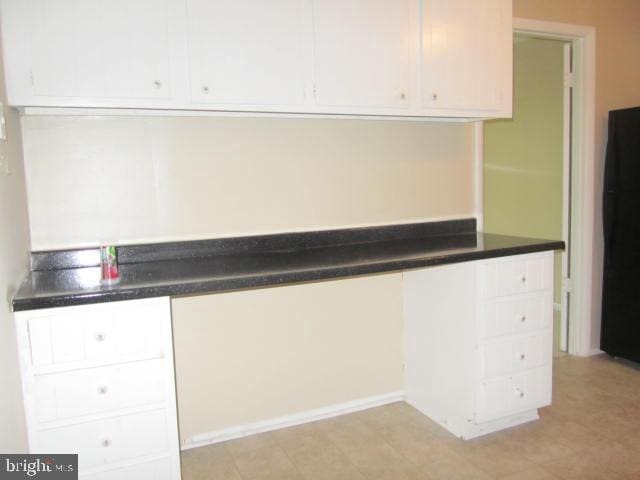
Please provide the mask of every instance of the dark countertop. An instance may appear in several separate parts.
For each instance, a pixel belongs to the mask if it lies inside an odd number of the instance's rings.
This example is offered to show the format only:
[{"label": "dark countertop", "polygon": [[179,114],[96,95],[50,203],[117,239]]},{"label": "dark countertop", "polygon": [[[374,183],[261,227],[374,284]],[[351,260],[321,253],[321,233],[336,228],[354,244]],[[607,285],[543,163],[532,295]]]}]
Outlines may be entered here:
[{"label": "dark countertop", "polygon": [[[404,238],[400,235],[377,235],[375,240],[368,241],[359,237],[359,242],[306,244],[301,249],[289,244],[286,248],[248,249],[217,251],[206,255],[201,251],[196,255],[182,255],[130,260],[120,264],[120,280],[118,284],[106,286],[100,284],[100,269],[95,265],[61,269],[59,264],[49,269],[33,269],[13,298],[13,310],[18,311],[165,296],[192,295],[271,286],[396,271],[511,255],[563,249],[563,242],[468,232],[469,224],[465,224],[466,231],[456,233],[446,229],[415,238]],[[82,255],[96,256],[89,250],[77,250]],[[41,258],[34,263],[47,263]],[[254,239],[262,237],[242,237]]]}]

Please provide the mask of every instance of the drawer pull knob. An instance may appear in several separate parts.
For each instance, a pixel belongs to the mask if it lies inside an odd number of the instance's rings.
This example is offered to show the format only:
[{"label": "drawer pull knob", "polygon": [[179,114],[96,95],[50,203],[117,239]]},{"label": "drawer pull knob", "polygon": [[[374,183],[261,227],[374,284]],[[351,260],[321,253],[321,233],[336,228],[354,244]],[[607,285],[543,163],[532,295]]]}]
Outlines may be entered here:
[{"label": "drawer pull knob", "polygon": [[108,387],[106,386],[101,386],[99,387],[98,388],[98,392],[100,395],[104,395],[107,394],[108,390]]},{"label": "drawer pull knob", "polygon": [[210,87],[206,85],[205,84],[202,88],[202,92],[205,94],[208,94],[210,91]]},{"label": "drawer pull knob", "polygon": [[97,333],[95,336],[95,340],[98,342],[104,342],[106,339],[106,334],[102,333]]},{"label": "drawer pull knob", "polygon": [[104,439],[101,443],[101,445],[105,448],[106,448],[110,447],[112,443],[110,439]]},{"label": "drawer pull knob", "polygon": [[521,321],[523,324],[526,320],[526,315],[522,315],[520,321],[521,319]]},{"label": "drawer pull knob", "polygon": [[527,279],[526,276],[522,276],[521,279],[521,283],[524,283],[522,284],[526,283]]},{"label": "drawer pull knob", "polygon": [[521,392],[519,394],[520,398],[524,398],[525,395],[523,391],[519,391]]},{"label": "drawer pull knob", "polygon": [[525,354],[521,354],[520,357],[521,360],[524,360],[525,358]]},{"label": "drawer pull knob", "polygon": [[155,88],[159,88],[158,89],[162,87],[162,82],[158,80],[155,80],[153,83]]}]

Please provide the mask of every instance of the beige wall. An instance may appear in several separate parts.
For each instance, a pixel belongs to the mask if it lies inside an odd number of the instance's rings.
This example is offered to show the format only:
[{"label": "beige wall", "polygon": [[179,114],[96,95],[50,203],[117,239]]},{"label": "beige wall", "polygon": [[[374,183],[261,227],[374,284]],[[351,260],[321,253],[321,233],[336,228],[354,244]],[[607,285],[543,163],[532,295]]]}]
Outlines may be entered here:
[{"label": "beige wall", "polygon": [[33,250],[52,249],[111,243],[130,243],[202,238],[428,220],[435,217],[473,215],[472,171],[472,129],[471,125],[391,121],[308,119],[181,117],[24,117],[23,131]]},{"label": "beige wall", "polygon": [[334,281],[172,300],[180,431],[182,441],[198,434],[292,414],[349,401],[403,390],[403,372],[401,274],[390,274]]},{"label": "beige wall", "polygon": [[[27,449],[22,402],[14,324],[9,301],[18,284],[24,277],[28,268],[29,235],[22,149],[21,145],[19,120],[16,112],[5,107],[7,127],[7,140],[0,140],[0,154],[9,164],[11,174],[7,176],[0,170],[0,453],[23,452]],[[0,60],[0,98],[6,103],[4,77]]]},{"label": "beige wall", "polygon": [[607,124],[607,114],[608,110],[640,105],[640,52],[638,48],[640,44],[640,2],[632,0],[514,0],[514,16],[526,18],[596,26],[596,141],[595,196],[592,200],[595,208],[594,227],[594,247],[592,348],[599,348],[600,319],[602,279],[602,253],[603,249],[601,203]]}]

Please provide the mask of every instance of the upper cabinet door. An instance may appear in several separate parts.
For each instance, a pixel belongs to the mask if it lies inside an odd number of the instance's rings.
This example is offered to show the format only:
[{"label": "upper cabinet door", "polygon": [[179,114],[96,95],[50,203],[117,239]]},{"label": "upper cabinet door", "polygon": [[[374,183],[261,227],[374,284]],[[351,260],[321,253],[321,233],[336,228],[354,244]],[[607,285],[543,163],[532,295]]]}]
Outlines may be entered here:
[{"label": "upper cabinet door", "polygon": [[411,15],[416,13],[411,0],[313,0],[313,18],[316,104],[320,106],[388,108],[395,109],[406,109],[410,106],[412,52],[417,41],[412,28]]},{"label": "upper cabinet door", "polygon": [[167,0],[30,0],[18,5],[13,1],[7,8],[22,9],[12,20],[22,25],[25,44],[19,48],[28,48],[28,55],[18,61],[18,75],[28,77],[23,93],[31,98],[30,103],[58,104],[66,102],[52,99],[70,97],[82,98],[81,104],[99,105],[101,99],[161,99],[170,97],[168,13]]},{"label": "upper cabinet door", "polygon": [[191,97],[194,102],[212,104],[273,105],[290,106],[303,104],[305,96],[305,51],[306,47],[305,20],[306,9],[304,0],[187,0],[188,33]]},{"label": "upper cabinet door", "polygon": [[510,116],[512,99],[512,23],[511,0],[423,0],[422,28],[422,107],[446,116]]}]

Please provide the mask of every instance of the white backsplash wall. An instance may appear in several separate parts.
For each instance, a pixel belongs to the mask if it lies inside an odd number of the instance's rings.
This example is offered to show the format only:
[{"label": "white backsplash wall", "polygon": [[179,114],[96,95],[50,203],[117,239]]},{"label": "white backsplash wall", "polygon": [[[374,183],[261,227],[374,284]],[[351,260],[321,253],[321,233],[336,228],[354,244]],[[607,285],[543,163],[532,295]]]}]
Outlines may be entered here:
[{"label": "white backsplash wall", "polygon": [[94,245],[104,242],[122,244],[179,240],[420,221],[443,217],[473,215],[473,128],[471,124],[360,120],[217,117],[106,117],[33,116],[22,119],[32,245],[33,250],[56,249]]}]

